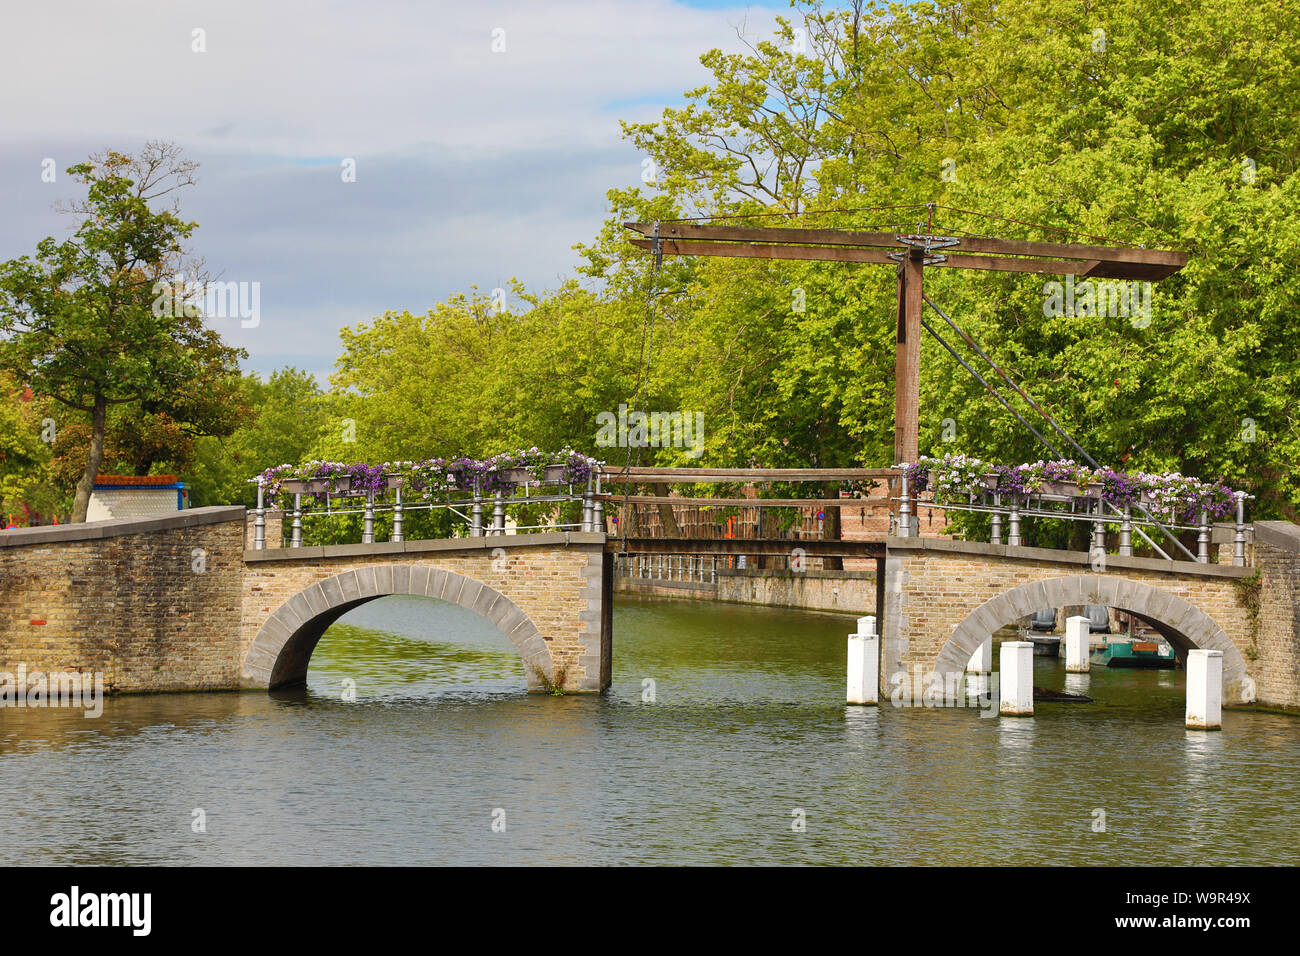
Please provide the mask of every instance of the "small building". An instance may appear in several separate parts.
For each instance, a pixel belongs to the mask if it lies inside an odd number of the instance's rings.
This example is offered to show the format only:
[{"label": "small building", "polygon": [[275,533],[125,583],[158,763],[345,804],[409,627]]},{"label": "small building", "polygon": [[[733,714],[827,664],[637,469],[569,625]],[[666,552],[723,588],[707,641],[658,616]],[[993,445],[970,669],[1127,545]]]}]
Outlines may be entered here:
[{"label": "small building", "polygon": [[90,522],[116,518],[164,515],[185,509],[185,484],[172,475],[131,476],[127,475],[98,475],[89,500],[86,520]]}]

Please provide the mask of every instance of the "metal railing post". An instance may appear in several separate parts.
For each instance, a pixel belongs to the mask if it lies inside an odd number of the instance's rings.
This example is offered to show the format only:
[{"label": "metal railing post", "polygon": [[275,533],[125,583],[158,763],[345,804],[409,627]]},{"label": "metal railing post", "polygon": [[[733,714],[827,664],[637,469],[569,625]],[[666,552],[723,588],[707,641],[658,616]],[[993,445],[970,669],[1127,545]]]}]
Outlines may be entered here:
[{"label": "metal railing post", "polygon": [[592,488],[593,484],[591,476],[588,476],[586,488],[583,494],[582,499],[583,505],[581,531],[585,532],[589,532],[593,530],[593,509]]},{"label": "metal railing post", "polygon": [[1244,567],[1246,563],[1245,558],[1245,546],[1246,542],[1245,529],[1245,507],[1246,493],[1239,491],[1235,493],[1236,503],[1235,529],[1233,543],[1233,566]]},{"label": "metal railing post", "polygon": [[1019,496],[1013,494],[1008,521],[1008,534],[1007,545],[1013,547],[1018,547],[1022,544]]},{"label": "metal railing post", "polygon": [[495,535],[504,535],[505,531],[505,519],[504,496],[503,491],[499,490],[495,494],[494,498],[492,532]]},{"label": "metal railing post", "polygon": [[993,495],[994,501],[994,510],[991,517],[991,524],[990,543],[996,545],[1001,545],[1002,531],[1001,498],[1000,492],[995,491]]},{"label": "metal railing post", "polygon": [[363,517],[362,544],[370,544],[374,543],[374,491],[367,491]]},{"label": "metal railing post", "polygon": [[481,479],[475,478],[471,511],[471,522],[470,535],[476,537],[483,535],[483,513],[481,487]]},{"label": "metal railing post", "polygon": [[393,527],[391,539],[394,542],[402,542],[404,538],[403,528],[404,514],[402,495],[402,489],[400,486],[395,489],[395,500],[393,516]]},{"label": "metal railing post", "polygon": [[1210,530],[1207,509],[1201,508],[1197,538],[1197,556],[1196,560],[1200,563],[1209,563],[1209,555]]},{"label": "metal railing post", "polygon": [[266,549],[264,486],[259,480],[257,492],[257,506],[255,511],[254,532],[254,550],[262,550]]},{"label": "metal railing post", "polygon": [[299,492],[294,494],[294,508],[291,527],[291,540],[290,544],[291,548],[300,548],[302,544],[302,519],[301,500],[302,496]]},{"label": "metal railing post", "polygon": [[1123,517],[1121,523],[1118,552],[1120,556],[1131,557],[1133,553],[1132,540],[1132,532],[1133,528],[1131,510],[1131,505],[1126,503],[1123,508]]},{"label": "metal railing post", "polygon": [[[1105,526],[1104,521],[1098,520],[1093,523],[1093,541],[1092,550],[1095,551],[1099,549],[1104,552],[1106,547],[1105,536]],[[1104,504],[1103,500],[1099,499],[1097,505],[1096,513],[1099,520],[1104,515]]]},{"label": "metal railing post", "polygon": [[907,474],[906,470],[907,466],[905,462],[901,467],[900,475],[901,479],[900,502],[898,514],[898,526],[896,533],[898,537],[911,537],[911,512]]},{"label": "metal railing post", "polygon": [[[604,534],[606,529],[603,512],[603,502],[599,498],[593,499],[592,514],[592,524],[591,531]],[[598,473],[595,478],[595,495],[601,495],[601,478]]]}]

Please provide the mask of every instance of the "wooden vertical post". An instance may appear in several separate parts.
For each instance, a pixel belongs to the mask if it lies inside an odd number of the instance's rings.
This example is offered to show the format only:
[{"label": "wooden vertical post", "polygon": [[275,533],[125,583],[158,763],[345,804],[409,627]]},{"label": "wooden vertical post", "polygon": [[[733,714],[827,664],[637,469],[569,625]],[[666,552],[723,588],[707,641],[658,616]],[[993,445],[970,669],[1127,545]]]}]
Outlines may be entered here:
[{"label": "wooden vertical post", "polygon": [[923,304],[923,253],[918,250],[904,260],[898,271],[898,306],[896,348],[896,387],[894,464],[915,463],[919,455],[919,382],[921,319]]}]

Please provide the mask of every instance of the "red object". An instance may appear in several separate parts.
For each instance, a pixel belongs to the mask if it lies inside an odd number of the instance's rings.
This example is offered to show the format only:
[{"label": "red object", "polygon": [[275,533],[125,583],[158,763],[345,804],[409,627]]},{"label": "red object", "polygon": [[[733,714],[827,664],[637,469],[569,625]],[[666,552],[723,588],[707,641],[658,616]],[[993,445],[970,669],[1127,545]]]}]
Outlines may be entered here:
[{"label": "red object", "polygon": [[174,485],[179,480],[173,475],[151,475],[147,476],[109,475],[100,474],[96,476],[95,484],[124,486],[129,485],[148,487],[158,486],[163,487]]},{"label": "red object", "polygon": [[42,619],[38,620],[34,619],[29,621],[29,625],[45,625],[46,621]]}]

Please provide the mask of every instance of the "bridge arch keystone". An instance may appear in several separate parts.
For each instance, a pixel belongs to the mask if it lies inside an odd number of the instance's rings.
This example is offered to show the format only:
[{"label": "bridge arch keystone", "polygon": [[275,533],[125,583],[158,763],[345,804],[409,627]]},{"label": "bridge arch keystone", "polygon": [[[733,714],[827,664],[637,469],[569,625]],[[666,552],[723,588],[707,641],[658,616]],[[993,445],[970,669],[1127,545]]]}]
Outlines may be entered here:
[{"label": "bridge arch keystone", "polygon": [[509,639],[524,663],[530,691],[544,689],[539,673],[551,681],[556,673],[549,645],[525,611],[504,594],[484,582],[452,570],[418,565],[386,565],[350,569],[306,586],[276,608],[262,624],[244,657],[240,680],[245,687],[272,689],[305,682],[310,658],[324,631],[348,611],[384,596],[403,594],[434,598],[472,610],[495,625]]}]

